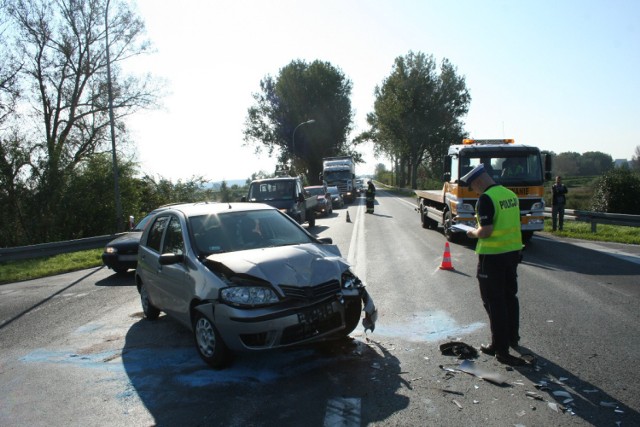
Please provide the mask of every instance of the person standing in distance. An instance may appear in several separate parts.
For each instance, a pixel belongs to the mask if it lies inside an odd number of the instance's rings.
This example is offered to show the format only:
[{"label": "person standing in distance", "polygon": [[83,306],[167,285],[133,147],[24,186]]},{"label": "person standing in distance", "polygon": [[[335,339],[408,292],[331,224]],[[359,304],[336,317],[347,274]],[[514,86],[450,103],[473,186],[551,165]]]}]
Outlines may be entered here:
[{"label": "person standing in distance", "polygon": [[566,195],[568,191],[567,187],[562,183],[562,176],[556,176],[555,183],[552,187],[552,231],[556,231],[557,227],[561,231],[563,230],[564,212],[565,211]]},{"label": "person standing in distance", "polygon": [[369,213],[373,213],[374,211],[375,195],[375,187],[371,180],[369,180],[368,183],[368,187],[365,194],[366,200],[366,212]]},{"label": "person standing in distance", "polygon": [[478,239],[475,251],[478,255],[477,277],[482,301],[490,319],[491,343],[481,345],[480,350],[486,354],[493,355],[498,362],[514,366],[526,364],[524,360],[509,353],[509,346],[517,348],[519,341],[519,308],[517,276],[517,267],[521,259],[522,244],[519,203],[517,195],[505,187],[497,184],[485,171],[484,166],[480,164],[460,179],[474,191],[480,194],[476,208],[477,228],[466,232],[468,237]]}]

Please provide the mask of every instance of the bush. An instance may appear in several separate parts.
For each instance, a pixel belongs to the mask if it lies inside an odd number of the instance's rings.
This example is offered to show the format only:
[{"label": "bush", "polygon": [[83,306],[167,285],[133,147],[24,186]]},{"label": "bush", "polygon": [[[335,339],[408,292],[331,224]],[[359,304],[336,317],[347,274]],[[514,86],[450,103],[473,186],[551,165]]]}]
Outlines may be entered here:
[{"label": "bush", "polygon": [[596,183],[595,189],[592,201],[591,210],[597,212],[632,214],[640,214],[640,174],[634,173],[629,170],[621,169],[615,169],[604,174]]}]

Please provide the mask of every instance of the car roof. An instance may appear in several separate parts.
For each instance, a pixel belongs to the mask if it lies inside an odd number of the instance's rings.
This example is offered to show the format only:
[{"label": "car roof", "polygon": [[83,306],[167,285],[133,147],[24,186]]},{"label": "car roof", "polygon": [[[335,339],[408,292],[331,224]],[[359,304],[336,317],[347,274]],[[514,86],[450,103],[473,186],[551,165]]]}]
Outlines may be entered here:
[{"label": "car roof", "polygon": [[300,180],[300,178],[298,177],[284,176],[286,177],[280,177],[268,178],[260,179],[252,181],[252,183],[272,182],[273,181],[287,181]]},{"label": "car roof", "polygon": [[[223,212],[229,212],[233,211],[238,212],[265,210],[278,210],[264,203],[252,203],[242,202],[232,203],[210,202],[194,202],[196,203],[182,204],[170,207],[169,210],[173,210],[181,212],[186,216],[190,217],[195,216],[213,214],[217,214]],[[168,210],[164,210],[161,212],[165,212]]]}]

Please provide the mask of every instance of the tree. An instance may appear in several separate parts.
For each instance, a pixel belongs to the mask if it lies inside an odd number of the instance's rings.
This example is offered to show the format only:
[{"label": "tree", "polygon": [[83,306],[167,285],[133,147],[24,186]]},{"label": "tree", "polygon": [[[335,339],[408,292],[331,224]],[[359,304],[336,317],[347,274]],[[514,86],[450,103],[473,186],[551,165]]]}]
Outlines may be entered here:
[{"label": "tree", "polygon": [[[57,237],[55,229],[62,196],[68,179],[83,161],[108,146],[108,123],[107,65],[105,37],[106,0],[79,1],[75,0],[16,0],[9,3],[8,12],[17,35],[16,46],[24,55],[20,78],[24,81],[23,99],[34,109],[32,120],[22,120],[22,127],[26,129],[28,122],[33,124],[29,132],[33,137],[32,162],[34,166],[31,179],[36,182],[36,201],[42,218],[39,241],[47,241]],[[123,119],[140,109],[154,106],[160,93],[152,84],[150,77],[139,78],[122,74],[120,65],[128,58],[149,52],[149,43],[142,39],[145,26],[124,1],[115,2],[108,17],[110,58],[114,100],[114,115],[121,141],[126,129]]]},{"label": "tree", "polygon": [[[353,155],[357,162],[361,157],[346,139],[352,128],[353,115],[350,99],[352,84],[339,69],[327,62],[315,61],[310,64],[297,59],[281,69],[277,77],[267,76],[260,82],[261,92],[252,94],[256,103],[249,108],[245,123],[244,138],[245,144],[253,144],[258,154],[264,147],[270,157],[278,150],[279,162],[285,165],[290,159],[295,170],[306,171],[311,179],[315,181],[322,169],[322,158],[337,155]],[[302,123],[310,120],[315,122],[298,127]]]},{"label": "tree", "polygon": [[630,166],[631,170],[636,171],[640,171],[640,145],[636,146],[635,151],[629,166]]},{"label": "tree", "polygon": [[554,168],[554,175],[559,176],[578,176],[579,166],[580,154],[575,152],[564,152],[566,153],[561,153],[555,156],[553,164]]},{"label": "tree", "polygon": [[614,166],[613,159],[610,155],[600,152],[584,152],[580,158],[579,165],[579,172],[581,176],[586,176],[601,175],[613,169]]},{"label": "tree", "polygon": [[[373,140],[379,151],[399,160],[398,174],[402,185],[410,182],[412,189],[417,187],[417,167],[425,160],[431,168],[438,167],[450,144],[460,142],[464,136],[462,118],[468,111],[470,96],[467,90],[464,77],[457,75],[455,67],[446,59],[441,62],[439,71],[433,55],[409,52],[406,56],[396,58],[391,74],[375,90],[374,112],[368,114],[367,119],[370,129],[359,137]],[[406,169],[408,176],[403,175]]]},{"label": "tree", "polygon": [[613,169],[601,176],[596,183],[593,197],[591,210],[598,212],[616,213],[636,215],[640,214],[640,175],[634,173],[627,169]]}]

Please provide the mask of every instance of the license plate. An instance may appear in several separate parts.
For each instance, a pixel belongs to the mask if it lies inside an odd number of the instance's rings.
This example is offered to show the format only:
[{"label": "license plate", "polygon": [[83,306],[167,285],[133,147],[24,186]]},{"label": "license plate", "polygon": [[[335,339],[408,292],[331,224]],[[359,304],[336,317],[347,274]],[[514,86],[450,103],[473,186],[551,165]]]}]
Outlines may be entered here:
[{"label": "license plate", "polygon": [[304,324],[317,324],[317,323],[327,319],[334,312],[331,304],[325,304],[327,305],[318,306],[304,312],[298,313],[298,317],[299,323]]}]

